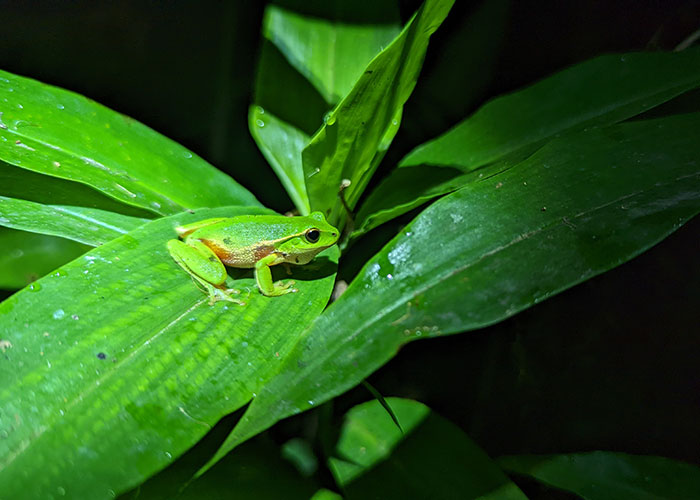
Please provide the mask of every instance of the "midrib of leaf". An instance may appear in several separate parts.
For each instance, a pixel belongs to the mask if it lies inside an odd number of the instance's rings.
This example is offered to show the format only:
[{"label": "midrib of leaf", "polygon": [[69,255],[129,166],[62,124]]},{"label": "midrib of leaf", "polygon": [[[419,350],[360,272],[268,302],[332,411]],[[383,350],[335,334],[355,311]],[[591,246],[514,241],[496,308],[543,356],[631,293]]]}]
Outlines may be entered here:
[{"label": "midrib of leaf", "polygon": [[[189,308],[147,339],[139,346],[131,351],[126,357],[113,365],[113,369],[105,372],[91,383],[87,389],[76,394],[65,407],[64,411],[64,415],[68,413],[76,404],[82,401],[105,382],[109,380],[114,374],[121,373],[118,368],[126,365],[147,346],[157,339],[164,333],[170,329],[208,300],[206,297],[197,301]],[[51,425],[43,425],[38,432],[34,433],[31,437],[21,442],[20,448],[16,452],[11,454],[4,463],[0,463],[0,471],[13,463],[14,460],[32,446],[38,443],[47,430],[53,426]],[[62,358],[70,358],[70,349],[63,354]],[[49,421],[52,424],[58,419],[55,417]],[[194,420],[191,416],[187,415],[189,418]],[[77,346],[74,349],[80,350]],[[24,384],[20,383],[19,388]],[[7,390],[3,397],[7,395]]]},{"label": "midrib of leaf", "polygon": [[[101,163],[96,160],[84,156],[64,147],[49,143],[41,139],[22,133],[16,128],[13,130],[8,127],[6,130],[9,134],[13,134],[29,141],[33,141],[45,147],[62,153],[69,157],[86,163],[97,169],[119,178],[128,177],[129,182],[138,182],[140,189],[146,193],[160,197],[175,205],[183,210],[187,208],[164,194],[151,188],[146,184],[134,177],[129,173],[125,174],[116,172],[110,167]],[[96,186],[81,179],[69,178],[72,181],[81,183],[97,189],[104,194],[119,201],[126,202],[110,195],[109,192],[104,191],[101,186]],[[137,195],[114,181],[115,185],[129,193],[128,197],[136,197]],[[41,174],[59,178],[67,178],[52,174],[49,172],[39,171]],[[15,163],[10,164],[28,170],[37,171],[25,165],[19,165]],[[105,167],[104,169],[96,166],[96,162]],[[144,209],[153,212],[151,208],[143,206]],[[32,147],[27,144],[24,145]]]},{"label": "midrib of leaf", "polygon": [[107,229],[113,230],[121,234],[126,234],[130,231],[122,228],[115,226],[78,212],[74,212],[62,206],[50,205],[50,207],[57,211],[62,212],[91,223],[95,225],[103,227]]},{"label": "midrib of leaf", "polygon": [[[440,284],[454,275],[458,274],[507,249],[536,235],[557,228],[566,223],[563,218],[550,221],[535,229],[520,235],[506,243],[490,250],[482,255],[477,259],[453,268],[440,272],[435,273],[436,277],[411,291],[380,310],[359,326],[340,343],[326,349],[324,358],[334,358],[337,353],[343,350],[345,344],[352,342],[361,332],[378,323],[392,312],[399,308],[411,299]],[[659,187],[666,187],[674,182],[668,182],[622,196],[603,204],[578,213],[571,217],[575,220],[593,214],[622,201],[631,199]],[[310,366],[298,371],[294,380],[304,379],[308,373],[315,370],[317,366]],[[584,276],[553,291],[548,296],[558,293],[586,279]],[[295,343],[293,349],[299,349],[299,345],[306,339],[306,334],[313,329],[314,322]],[[355,381],[343,385],[339,385],[333,393],[338,393]],[[374,260],[370,260],[363,268],[357,276],[362,276],[366,268],[373,264]],[[523,304],[519,308],[510,310],[510,316],[528,306]],[[636,255],[642,252],[645,248],[641,248],[634,254]],[[444,330],[441,334],[452,333]],[[468,329],[475,329],[476,325]]]}]

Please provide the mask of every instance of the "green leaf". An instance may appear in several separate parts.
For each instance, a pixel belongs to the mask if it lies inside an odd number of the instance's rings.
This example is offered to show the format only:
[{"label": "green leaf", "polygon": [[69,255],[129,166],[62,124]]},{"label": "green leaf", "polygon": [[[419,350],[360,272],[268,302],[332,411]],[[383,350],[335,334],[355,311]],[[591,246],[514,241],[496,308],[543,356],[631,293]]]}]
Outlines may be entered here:
[{"label": "green leaf", "polygon": [[414,339],[472,330],[498,322],[550,296],[627,261],[667,236],[700,210],[700,144],[693,133],[700,128],[700,113],[594,129],[553,141],[523,163],[483,181],[472,183],[431,205],[367,263],[342,296],[321,315],[301,337],[291,355],[278,367],[278,375],[263,389],[222,447],[220,454],[285,417],[305,410],[350,389],[392,357],[402,344]]},{"label": "green leaf", "polygon": [[148,221],[147,219],[141,219],[101,210],[82,207],[47,205],[0,196],[0,225],[20,230],[62,237],[93,246],[97,246],[127,233]]},{"label": "green leaf", "polygon": [[637,500],[652,500],[662,498],[689,500],[700,498],[700,468],[694,465],[654,456],[639,456],[601,451],[596,452],[554,455],[527,455],[502,457],[498,461],[501,466],[513,473],[530,476],[539,481],[558,488],[572,492],[587,500],[616,500],[622,498],[633,498]]},{"label": "green leaf", "polygon": [[[4,228],[0,228],[0,279],[0,289],[16,290],[31,284],[41,277],[88,251],[90,247],[66,239]],[[36,288],[38,284],[33,284],[32,289]]]},{"label": "green leaf", "polygon": [[53,176],[84,183],[119,201],[163,215],[175,213],[187,208],[228,205],[257,205],[255,198],[233,180],[181,146],[134,120],[111,110],[77,94],[23,77],[0,71],[0,96],[4,102],[0,120],[0,160],[16,166]]},{"label": "green leaf", "polygon": [[249,127],[252,135],[261,151],[277,175],[301,215],[307,215],[310,211],[309,203],[303,176],[303,170],[301,160],[301,152],[308,143],[310,138],[306,134],[294,127],[280,120],[259,106],[252,106],[249,111]]},{"label": "green leaf", "polygon": [[[444,135],[417,148],[399,163],[403,168],[392,171],[369,196],[357,214],[354,238],[436,197],[449,193],[471,181],[474,177],[468,174],[461,175],[457,168],[465,170],[482,169],[486,164],[490,170],[481,172],[484,178],[518,161],[551,138],[587,127],[611,124],[658,105],[700,84],[700,51],[682,53],[629,54],[620,56],[606,56],[575,66],[521,91],[492,101]],[[502,165],[488,163],[504,161]],[[441,171],[447,165],[455,167]],[[534,106],[540,99],[542,106]]]},{"label": "green leaf", "polygon": [[[348,94],[371,59],[393,40],[399,31],[398,12],[395,5],[391,5],[382,16],[382,21],[369,24],[349,23],[340,18],[332,20],[300,14],[271,4],[266,10],[263,25],[263,35],[275,45],[295,68],[310,81],[329,104],[335,104]],[[376,11],[377,4],[367,6]],[[341,6],[343,2],[330,2]]]},{"label": "green leaf", "polygon": [[[593,125],[599,126],[613,123],[658,105],[700,84],[700,72],[692,66],[684,67],[694,60],[700,61],[700,51],[685,53],[680,59],[677,53],[631,54],[620,56],[608,56],[583,63],[509,96],[499,98],[483,107],[471,117],[440,137],[415,149],[401,163],[402,169],[395,169],[370,195],[357,214],[357,227],[352,236],[356,237],[434,198],[451,192],[474,179],[470,172],[461,175],[459,170],[439,165],[450,165],[467,170],[488,168],[479,172],[479,177],[487,177],[505,169],[523,159],[546,140]],[[542,100],[550,103],[549,115],[533,110],[532,103],[538,97],[547,94],[563,101],[553,103],[551,98]],[[512,119],[513,109],[519,109],[518,116],[524,116],[528,111],[530,123],[515,124]],[[518,130],[511,130],[517,140],[513,141],[511,136],[501,138],[492,130],[506,130],[517,125]],[[642,76],[655,71],[669,79],[650,79]],[[631,98],[618,90],[636,84]],[[611,65],[608,72],[600,69]],[[664,73],[664,68],[676,70]],[[600,74],[605,74],[605,79],[599,79]],[[625,66],[626,61],[635,68]],[[448,155],[452,159],[443,162]],[[563,112],[572,112],[570,117]]]},{"label": "green leaf", "polygon": [[399,398],[386,398],[388,402],[397,414],[406,433],[402,434],[376,400],[355,406],[347,413],[336,451],[337,456],[330,459],[329,464],[336,480],[343,489],[348,499],[379,498],[434,498],[526,499],[525,495],[477,445],[457,427],[418,402]]},{"label": "green leaf", "polygon": [[269,211],[255,207],[221,207],[158,219],[95,249],[35,284],[34,290],[24,289],[0,304],[0,338],[12,344],[0,357],[0,433],[0,492],[11,498],[45,498],[64,494],[70,498],[108,498],[143,481],[194,444],[218,419],[249,401],[280,363],[301,331],[325,307],[333,286],[337,248],[330,249],[306,266],[294,267],[293,275],[300,293],[270,298],[258,293],[250,270],[239,270],[234,286],[241,289],[245,307],[219,301],[212,306],[186,273],[177,266],[166,250],[166,242],[175,236],[175,226],[208,218]]},{"label": "green leaf", "polygon": [[605,55],[580,64],[556,74],[523,90],[495,99],[479,109],[476,113],[441,136],[416,148],[401,161],[400,166],[431,165],[455,167],[467,171],[476,169],[515,152],[532,152],[545,141],[560,134],[590,127],[618,122],[641,113],[700,85],[700,48],[677,53],[640,53]]},{"label": "green leaf", "polygon": [[376,399],[355,406],[345,415],[334,456],[329,459],[329,466],[338,484],[344,487],[376,465],[387,459],[402,440],[415,431],[431,412],[429,408],[419,402],[406,399],[389,397],[385,400],[402,427],[397,426],[384,407]]},{"label": "green leaf", "polygon": [[349,207],[353,207],[377,166],[381,155],[377,156],[377,150],[386,149],[397,128],[402,108],[414,88],[425,54],[430,36],[439,26],[452,6],[453,0],[427,0],[408,24],[389,46],[373,59],[351,91],[338,105],[302,153],[303,164],[307,187],[312,209],[327,212],[332,209],[330,220],[338,223],[342,215],[338,192],[343,179],[350,179],[351,185],[344,191]]},{"label": "green leaf", "polygon": [[273,113],[278,119],[295,127],[307,134],[313,134],[323,122],[323,117],[329,111],[329,106],[308,80],[297,71],[271,42],[264,39],[262,41],[256,74],[253,102],[261,107],[267,112]]},{"label": "green leaf", "polygon": [[473,174],[464,174],[456,168],[421,166],[396,169],[373,190],[357,212],[356,219],[357,228],[353,232],[352,236],[357,237],[386,222],[400,215],[420,206],[434,198],[456,190],[475,177]]},{"label": "green leaf", "polygon": [[45,204],[58,204],[94,208],[136,217],[147,218],[154,218],[153,212],[119,202],[84,184],[42,174],[10,165],[0,161],[0,195]]}]

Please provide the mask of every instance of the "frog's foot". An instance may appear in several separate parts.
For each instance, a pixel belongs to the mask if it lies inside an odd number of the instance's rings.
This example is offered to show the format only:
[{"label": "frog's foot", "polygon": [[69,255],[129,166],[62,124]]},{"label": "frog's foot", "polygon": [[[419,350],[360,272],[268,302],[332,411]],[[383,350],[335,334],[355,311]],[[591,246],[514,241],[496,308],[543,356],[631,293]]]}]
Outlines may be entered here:
[{"label": "frog's foot", "polygon": [[294,293],[298,292],[298,289],[292,287],[296,283],[292,280],[284,282],[282,281],[278,281],[273,284],[273,288],[272,292],[264,294],[270,296],[277,296],[284,295],[290,293]]},{"label": "frog's foot", "polygon": [[216,302],[223,301],[231,302],[244,307],[246,303],[230,296],[233,295],[240,295],[240,290],[229,288],[220,288],[197,279],[197,280],[204,288],[203,292],[207,294],[209,298],[209,305],[214,305]]},{"label": "frog's foot", "polygon": [[209,304],[212,305],[219,301],[225,301],[233,303],[245,307],[246,303],[238,299],[232,297],[232,295],[239,295],[240,291],[236,289],[224,288],[219,288],[213,286],[208,290],[209,300]]}]

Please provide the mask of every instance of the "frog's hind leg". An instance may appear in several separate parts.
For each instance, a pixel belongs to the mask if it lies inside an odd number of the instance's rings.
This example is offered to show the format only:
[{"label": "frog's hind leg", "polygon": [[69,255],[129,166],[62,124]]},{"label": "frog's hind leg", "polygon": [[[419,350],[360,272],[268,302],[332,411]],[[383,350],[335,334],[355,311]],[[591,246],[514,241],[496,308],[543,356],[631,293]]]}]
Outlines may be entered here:
[{"label": "frog's hind leg", "polygon": [[179,240],[170,240],[167,245],[170,253],[177,264],[181,267],[198,283],[204,287],[204,291],[209,295],[211,304],[222,299],[242,305],[246,304],[229,296],[233,294],[238,294],[239,290],[226,289],[224,285],[228,276],[223,264],[210,248],[199,241],[185,243]]}]

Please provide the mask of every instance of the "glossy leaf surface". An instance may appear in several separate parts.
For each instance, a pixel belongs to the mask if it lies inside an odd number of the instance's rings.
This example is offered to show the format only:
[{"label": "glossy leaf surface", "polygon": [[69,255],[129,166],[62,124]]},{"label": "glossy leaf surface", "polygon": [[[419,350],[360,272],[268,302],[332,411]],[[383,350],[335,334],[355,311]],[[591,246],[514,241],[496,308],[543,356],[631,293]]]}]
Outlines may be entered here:
[{"label": "glossy leaf surface", "polygon": [[263,26],[263,35],[275,45],[295,68],[310,81],[329,104],[336,104],[348,93],[371,59],[393,40],[399,31],[398,12],[385,12],[381,23],[350,23],[340,19],[330,19],[300,14],[271,4],[266,11]]},{"label": "glossy leaf surface", "polygon": [[121,202],[140,207],[161,215],[177,213],[186,208],[229,205],[258,205],[255,197],[229,177],[183,147],[134,120],[111,110],[77,94],[30,79],[0,71],[0,97],[2,104],[0,119],[0,160],[16,166],[53,176],[84,183]]},{"label": "glossy leaf surface", "polygon": [[483,181],[470,184],[430,206],[368,262],[343,295],[317,318],[279,369],[279,373],[251,405],[223,448],[223,452],[282,418],[303,411],[350,388],[391,358],[402,344],[417,338],[461,332],[490,325],[565,289],[629,260],[668,235],[700,210],[700,144],[689,131],[700,128],[700,113],[594,129],[552,142],[519,165]]},{"label": "glossy leaf surface", "polygon": [[249,111],[249,127],[252,135],[261,151],[277,175],[300,214],[306,216],[309,212],[309,203],[304,181],[301,154],[302,150],[308,143],[310,138],[303,132],[279,119],[259,106],[253,106]]},{"label": "glossy leaf surface", "polygon": [[700,85],[700,48],[677,53],[637,53],[602,56],[569,68],[527,88],[489,102],[474,114],[441,136],[416,148],[401,161],[401,166],[429,165],[450,166],[467,171],[475,169],[519,151],[536,149],[544,141],[563,133],[617,122],[636,115]]},{"label": "glossy leaf surface", "polygon": [[91,208],[42,204],[0,196],[0,225],[26,231],[62,237],[93,246],[97,246],[127,233],[148,221],[146,220]]},{"label": "glossy leaf surface", "polygon": [[353,231],[353,236],[358,236],[437,197],[459,189],[476,176],[472,174],[465,174],[454,168],[442,167],[420,166],[394,169],[370,194],[357,212],[356,219],[357,228]]},{"label": "glossy leaf surface", "polygon": [[347,414],[336,449],[337,457],[330,459],[331,470],[348,499],[379,498],[451,499],[456,498],[505,499],[527,499],[524,494],[478,446],[455,425],[444,419],[419,402],[396,398],[387,398],[387,402],[397,415],[405,434],[398,429],[385,410],[376,400],[355,406]]},{"label": "glossy leaf surface", "polygon": [[[545,141],[565,133],[591,126],[607,125],[640,113],[700,85],[700,52],[678,53],[633,54],[603,57],[580,64],[548,78],[528,88],[494,100],[445,134],[417,148],[403,159],[401,165],[406,169],[396,169],[371,193],[358,212],[355,237],[438,196],[451,192],[474,179],[469,173],[461,175],[459,170],[474,170],[488,164],[489,171],[480,172],[484,178],[515,163]],[[669,71],[660,71],[659,66]],[[655,72],[654,78],[647,77]]]},{"label": "glossy leaf surface", "polygon": [[154,213],[134,206],[121,203],[84,184],[42,174],[8,164],[0,161],[0,195],[45,204],[55,204],[96,208],[121,214],[144,218],[152,218],[157,217]]},{"label": "glossy leaf surface", "polygon": [[0,430],[0,491],[10,497],[108,498],[144,480],[193,445],[220,418],[248,402],[286,354],[303,327],[324,308],[331,292],[338,249],[330,249],[306,266],[294,267],[293,274],[299,293],[270,298],[259,295],[249,270],[238,271],[233,286],[240,289],[245,306],[219,302],[212,306],[186,273],[177,266],[165,248],[176,226],[208,218],[265,211],[255,207],[221,207],[155,220],[90,252],[0,304],[0,338],[12,344],[0,357]]},{"label": "glossy leaf surface", "polygon": [[552,455],[530,455],[501,457],[498,461],[503,468],[516,474],[525,475],[552,486],[575,493],[585,500],[614,500],[622,498],[633,498],[639,500],[650,500],[662,498],[689,500],[700,498],[700,467],[662,457],[633,455],[601,451],[587,453]]},{"label": "glossy leaf surface", "polygon": [[412,92],[419,74],[430,36],[436,30],[447,15],[453,2],[448,0],[427,0],[412,19],[390,45],[372,60],[349,94],[344,98],[327,118],[325,123],[302,153],[303,164],[307,187],[312,209],[327,212],[331,209],[330,222],[339,222],[342,212],[338,194],[342,179],[350,180],[350,186],[345,191],[346,200],[352,209],[378,164],[376,155],[378,150],[387,148],[398,126],[403,105]]}]

